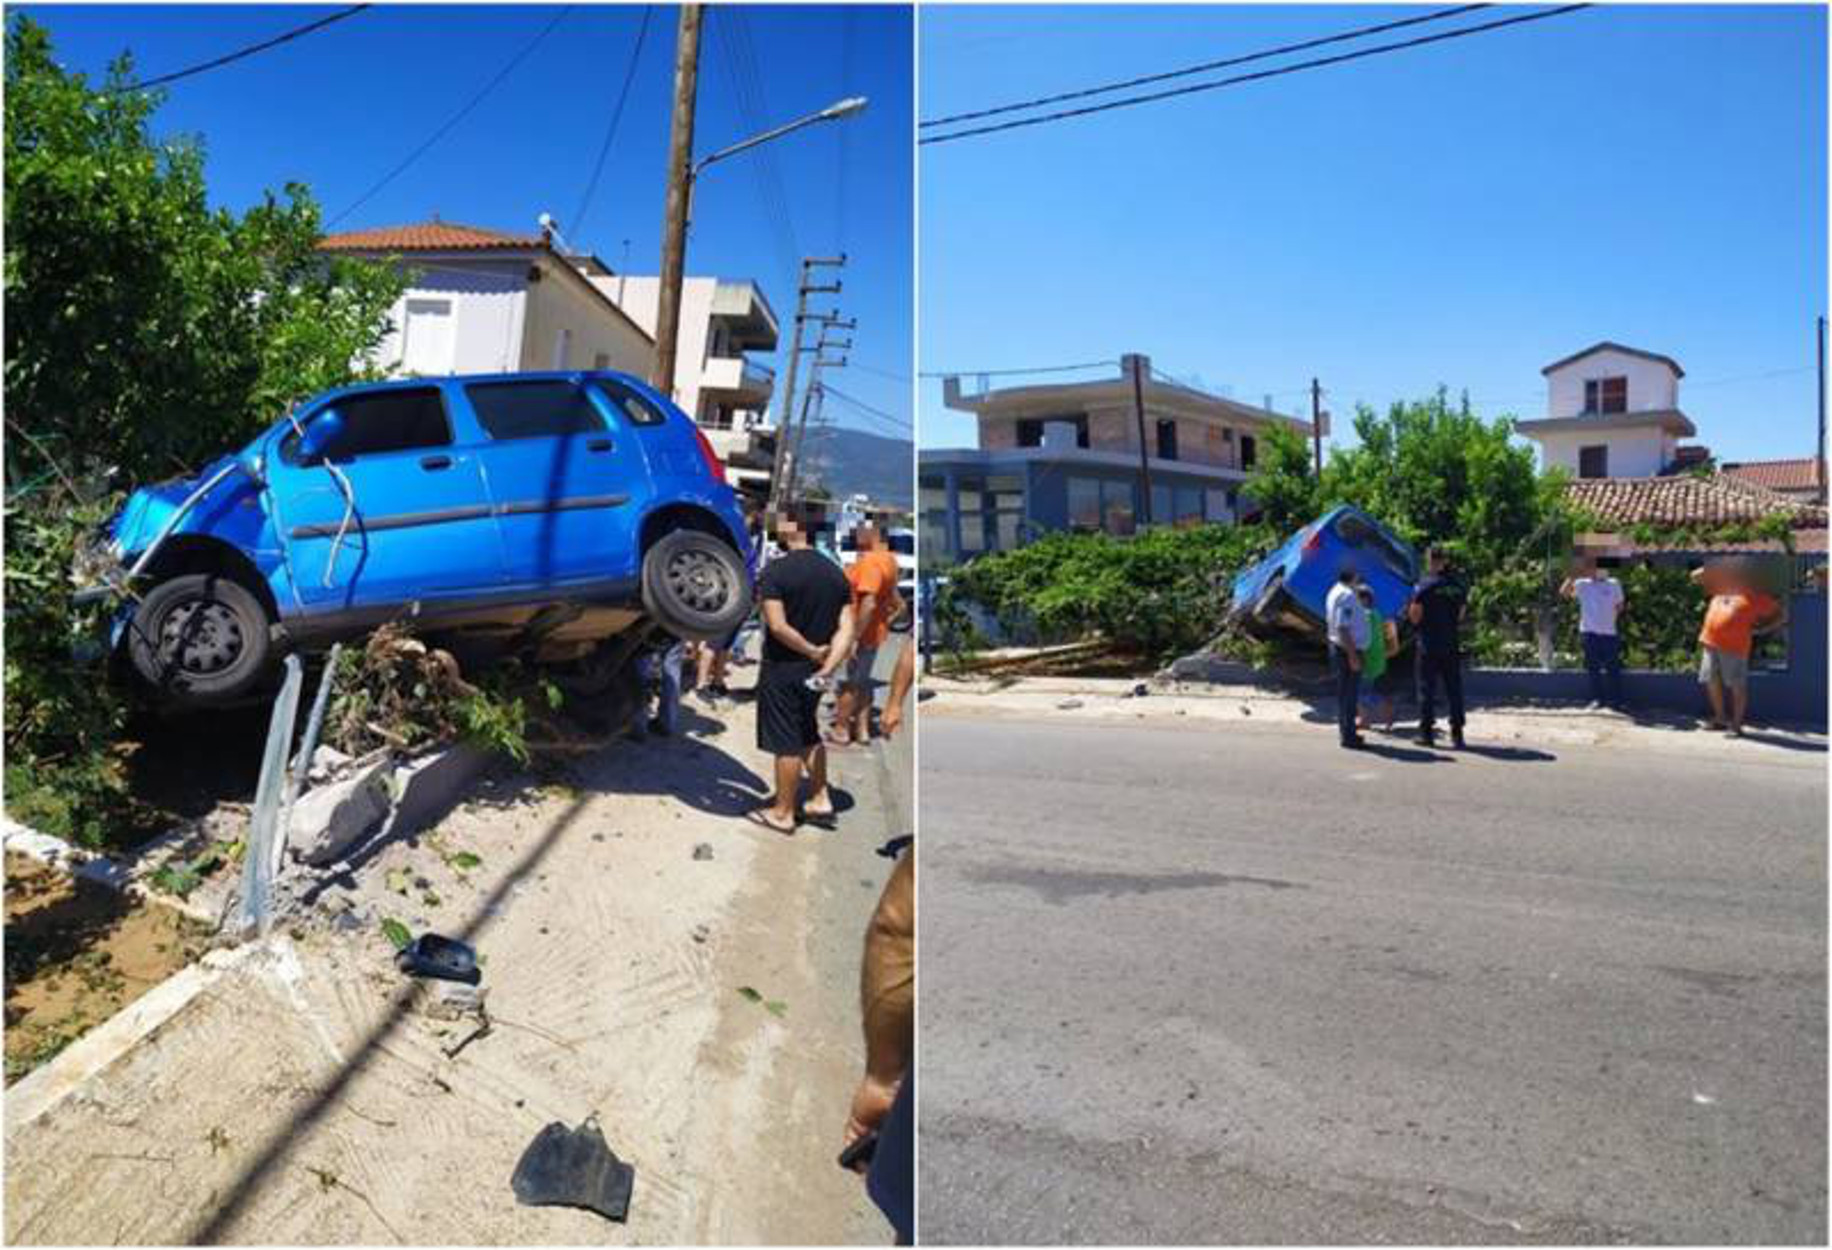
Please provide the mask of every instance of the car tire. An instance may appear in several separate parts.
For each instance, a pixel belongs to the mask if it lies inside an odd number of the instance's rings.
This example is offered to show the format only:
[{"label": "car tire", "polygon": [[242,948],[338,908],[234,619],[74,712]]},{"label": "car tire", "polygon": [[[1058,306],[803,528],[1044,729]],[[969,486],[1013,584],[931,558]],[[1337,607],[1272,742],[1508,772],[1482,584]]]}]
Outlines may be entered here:
[{"label": "car tire", "polygon": [[737,551],[714,535],[696,530],[674,530],[659,538],[644,556],[641,572],[642,599],[649,616],[664,630],[682,641],[721,642],[732,635],[750,614],[751,604],[747,570]]},{"label": "car tire", "polygon": [[245,586],[217,573],[184,574],[159,584],[143,597],[130,620],[127,653],[136,676],[158,693],[192,703],[210,703],[234,700],[252,692],[261,683],[272,655],[271,621],[259,600]]}]

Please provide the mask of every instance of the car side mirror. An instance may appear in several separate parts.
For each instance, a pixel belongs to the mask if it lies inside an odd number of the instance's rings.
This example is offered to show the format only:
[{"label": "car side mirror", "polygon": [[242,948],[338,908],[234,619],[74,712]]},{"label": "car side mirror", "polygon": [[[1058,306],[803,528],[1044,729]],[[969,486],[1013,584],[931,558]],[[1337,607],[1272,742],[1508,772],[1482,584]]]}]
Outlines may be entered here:
[{"label": "car side mirror", "polygon": [[304,427],[298,448],[298,456],[300,463],[308,465],[322,461],[344,431],[344,421],[335,409],[325,409]]}]

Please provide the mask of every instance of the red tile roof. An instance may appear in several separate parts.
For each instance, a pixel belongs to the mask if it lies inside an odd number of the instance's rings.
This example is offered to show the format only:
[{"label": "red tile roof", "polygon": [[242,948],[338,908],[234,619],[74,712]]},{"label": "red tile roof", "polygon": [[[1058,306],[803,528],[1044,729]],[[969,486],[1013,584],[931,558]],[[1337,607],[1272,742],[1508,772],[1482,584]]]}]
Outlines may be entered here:
[{"label": "red tile roof", "polygon": [[544,240],[538,235],[512,235],[489,229],[433,220],[428,222],[374,228],[326,236],[318,246],[323,250],[379,250],[392,252],[470,250],[522,250],[544,246]]},{"label": "red tile roof", "polygon": [[1623,529],[1637,525],[1712,527],[1754,523],[1776,514],[1788,516],[1794,530],[1826,529],[1827,509],[1804,503],[1738,478],[1720,474],[1707,477],[1688,475],[1641,478],[1578,479],[1567,486],[1568,496],[1575,505],[1594,515],[1599,523]]},{"label": "red tile roof", "polygon": [[1726,464],[1722,467],[1728,475],[1770,490],[1783,491],[1796,490],[1803,491],[1815,489],[1818,485],[1816,461],[1810,458],[1802,458]]}]

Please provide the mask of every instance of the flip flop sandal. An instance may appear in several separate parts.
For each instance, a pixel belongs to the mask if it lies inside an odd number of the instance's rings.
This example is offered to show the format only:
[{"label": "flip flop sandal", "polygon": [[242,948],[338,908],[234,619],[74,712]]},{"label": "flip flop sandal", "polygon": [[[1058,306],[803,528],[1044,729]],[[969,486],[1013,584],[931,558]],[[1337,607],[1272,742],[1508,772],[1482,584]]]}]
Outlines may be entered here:
[{"label": "flip flop sandal", "polygon": [[800,815],[802,821],[825,831],[837,831],[837,811],[819,812],[814,812],[803,809]]},{"label": "flip flop sandal", "polygon": [[743,818],[748,822],[783,836],[792,836],[796,830],[796,826],[793,822],[786,828],[777,824],[769,818],[764,808],[754,808],[744,813]]}]

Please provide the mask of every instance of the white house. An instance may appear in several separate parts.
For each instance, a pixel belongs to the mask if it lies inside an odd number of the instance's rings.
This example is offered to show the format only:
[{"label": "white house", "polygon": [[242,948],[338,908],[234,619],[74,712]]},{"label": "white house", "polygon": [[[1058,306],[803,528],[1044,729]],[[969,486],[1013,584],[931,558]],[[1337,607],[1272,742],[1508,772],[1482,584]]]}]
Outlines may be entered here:
[{"label": "white house", "polygon": [[392,373],[426,376],[535,370],[608,368],[646,377],[654,359],[654,338],[593,283],[611,271],[594,257],[561,254],[546,235],[521,236],[435,220],[429,222],[328,235],[319,245],[321,251],[376,260],[393,260],[411,275],[411,284],[392,311],[393,328],[380,347],[382,365]]},{"label": "white house", "polygon": [[1679,441],[1698,432],[1678,406],[1678,382],[1685,374],[1672,358],[1606,341],[1550,364],[1542,370],[1548,381],[1548,417],[1516,423],[1517,432],[1540,444],[1543,465],[1564,467],[1578,478],[1635,478],[1659,476],[1684,463]]}]

